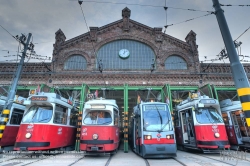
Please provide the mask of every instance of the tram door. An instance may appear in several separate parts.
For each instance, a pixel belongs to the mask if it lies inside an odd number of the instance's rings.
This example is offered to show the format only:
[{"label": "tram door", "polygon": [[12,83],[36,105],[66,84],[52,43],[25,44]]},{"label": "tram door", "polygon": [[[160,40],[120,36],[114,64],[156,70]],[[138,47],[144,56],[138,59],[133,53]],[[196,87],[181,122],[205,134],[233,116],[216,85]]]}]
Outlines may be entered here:
[{"label": "tram door", "polygon": [[234,111],[229,114],[231,114],[232,124],[234,127],[235,133],[237,138],[237,142],[240,144],[242,144],[242,140],[241,129],[240,125],[241,123],[241,119],[239,111]]},{"label": "tram door", "polygon": [[186,112],[185,111],[181,111],[183,112],[180,112],[181,119],[181,123],[183,138],[183,143],[185,144],[189,143],[188,135],[187,130],[187,122],[186,118],[187,120],[186,116]]},{"label": "tram door", "polygon": [[[234,127],[236,122],[238,125],[239,130],[238,132],[242,138],[242,141],[246,141],[246,139],[249,143],[250,131],[250,130],[248,126],[247,125],[245,117],[243,112],[239,110],[237,111],[231,113],[231,114],[233,121],[234,125],[233,123]],[[241,141],[238,143],[242,143]],[[247,140],[246,138],[247,136]],[[238,139],[238,136],[237,137]]]},{"label": "tram door", "polygon": [[135,135],[136,149],[136,150],[140,155],[141,151],[142,137],[141,122],[141,117],[139,117],[136,119],[135,128],[135,133],[136,131]]},{"label": "tram door", "polygon": [[136,115],[133,120],[133,135],[132,133],[133,137],[132,139],[133,139],[132,143],[133,141],[133,148],[136,152],[140,154],[141,152],[141,147],[140,147],[142,143],[142,133],[143,131],[141,129],[141,117],[138,113],[140,110],[139,109],[135,109],[134,111]]},{"label": "tram door", "polygon": [[184,144],[186,144],[195,145],[194,128],[192,116],[192,110],[190,110],[192,109],[181,112],[181,121],[183,137]]}]

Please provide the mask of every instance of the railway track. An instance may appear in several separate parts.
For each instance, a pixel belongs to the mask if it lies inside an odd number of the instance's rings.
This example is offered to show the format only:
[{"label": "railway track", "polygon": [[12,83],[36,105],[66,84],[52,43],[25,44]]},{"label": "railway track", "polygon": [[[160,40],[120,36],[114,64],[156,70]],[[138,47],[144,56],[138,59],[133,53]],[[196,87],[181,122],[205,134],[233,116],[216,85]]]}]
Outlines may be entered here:
[{"label": "railway track", "polygon": [[235,166],[236,165],[250,165],[250,161],[246,158],[246,160],[243,160],[239,158],[230,156],[224,157],[220,154],[206,154],[194,152],[187,152],[179,151],[179,155],[184,159],[184,158],[188,160],[203,166],[215,166],[217,165],[212,163],[218,163]]},{"label": "railway track", "polygon": [[[118,165],[127,166],[163,166],[167,165],[184,166],[216,166],[221,165],[225,166],[227,165],[231,166],[238,165],[246,165],[246,166],[250,165],[250,160],[243,160],[245,161],[240,160],[236,162],[236,160],[232,160],[226,161],[221,158],[220,154],[205,154],[190,152],[177,151],[177,157],[170,158],[166,159],[145,159],[135,154],[131,151],[124,153],[123,150],[119,150],[117,154],[111,155],[87,156],[83,153],[79,153],[75,152],[52,154],[35,154],[37,153],[31,154],[32,153],[26,154],[18,154],[18,155],[8,159],[0,161],[0,166],[38,166],[42,165],[53,164],[53,166],[80,166],[85,165],[116,166],[120,166]],[[248,158],[250,154],[248,153],[246,158]]]},{"label": "railway track", "polygon": [[187,165],[175,158],[168,158],[166,159],[153,159],[155,160],[151,159],[144,159],[146,164],[146,166],[161,166],[161,165],[163,166],[168,165],[183,166],[187,166]]},{"label": "railway track", "polygon": [[28,153],[16,153],[2,154],[2,160],[0,161],[0,165],[3,166],[15,165],[22,166],[29,165],[36,162],[47,159],[52,157],[52,158],[57,155],[62,154],[60,153],[54,154],[56,153],[50,154],[46,154],[30,152],[26,152]]}]

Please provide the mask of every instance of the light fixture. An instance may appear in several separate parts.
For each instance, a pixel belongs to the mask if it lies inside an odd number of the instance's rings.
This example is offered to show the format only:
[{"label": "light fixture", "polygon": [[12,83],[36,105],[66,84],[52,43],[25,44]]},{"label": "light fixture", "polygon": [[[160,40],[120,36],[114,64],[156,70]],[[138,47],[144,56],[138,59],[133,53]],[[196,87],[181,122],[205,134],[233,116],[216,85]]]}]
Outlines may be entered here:
[{"label": "light fixture", "polygon": [[169,139],[174,139],[174,135],[172,134],[170,135],[166,135],[166,138]]},{"label": "light fixture", "polygon": [[219,139],[220,135],[219,133],[215,133],[214,135],[217,139],[218,137]]},{"label": "light fixture", "polygon": [[31,138],[32,134],[31,136],[31,133],[26,133],[25,137],[28,139]]},{"label": "light fixture", "polygon": [[152,136],[150,135],[144,135],[144,139],[147,140],[151,140],[152,138]]},{"label": "light fixture", "polygon": [[98,138],[98,134],[93,134],[92,138],[95,140],[99,139]]}]

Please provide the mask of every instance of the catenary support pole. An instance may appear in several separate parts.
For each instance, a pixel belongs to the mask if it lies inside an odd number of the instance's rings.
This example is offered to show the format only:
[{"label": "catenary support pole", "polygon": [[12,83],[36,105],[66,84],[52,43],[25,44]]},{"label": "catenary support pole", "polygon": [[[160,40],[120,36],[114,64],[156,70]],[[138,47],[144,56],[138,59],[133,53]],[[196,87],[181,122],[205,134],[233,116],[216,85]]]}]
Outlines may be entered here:
[{"label": "catenary support pole", "polygon": [[14,76],[12,84],[9,92],[4,106],[2,111],[0,115],[0,139],[2,138],[4,133],[5,127],[9,119],[9,116],[10,112],[13,102],[16,92],[17,85],[20,78],[20,77],[22,70],[26,53],[29,48],[29,43],[32,35],[33,34],[29,33],[28,38],[25,44],[24,42],[26,37],[23,35],[20,41],[24,46],[24,51],[23,51],[21,59],[16,72]]},{"label": "catenary support pole", "polygon": [[221,8],[219,1],[220,0],[212,0],[213,2],[213,6],[215,9],[215,13],[219,26],[222,35],[227,51],[230,63],[230,65],[234,81],[237,91],[239,97],[242,105],[242,108],[244,112],[246,119],[247,125],[250,126],[250,90],[249,81],[248,79],[245,71],[242,64],[240,63],[239,58],[236,51],[235,46],[230,33],[224,14],[224,12]]}]

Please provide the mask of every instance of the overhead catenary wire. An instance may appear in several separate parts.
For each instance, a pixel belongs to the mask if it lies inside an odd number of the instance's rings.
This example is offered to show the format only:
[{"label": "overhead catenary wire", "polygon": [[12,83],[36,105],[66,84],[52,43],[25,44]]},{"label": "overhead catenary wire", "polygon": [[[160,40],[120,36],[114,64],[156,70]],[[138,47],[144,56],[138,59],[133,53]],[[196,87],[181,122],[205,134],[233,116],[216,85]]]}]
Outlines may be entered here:
[{"label": "overhead catenary wire", "polygon": [[[151,78],[152,72],[153,72],[155,68],[155,64],[157,63],[157,60],[156,60],[159,55],[159,52],[163,42],[162,40],[161,42],[157,52],[155,59],[152,59],[153,61],[151,65],[151,70],[148,81],[147,80],[147,85],[148,85]],[[164,8],[166,16],[166,25],[167,23],[167,11],[168,7],[166,7],[166,2],[165,0],[165,4]],[[166,27],[164,31],[162,35],[161,33],[162,37],[163,39],[163,34],[167,33],[166,32]]]},{"label": "overhead catenary wire", "polygon": [[98,57],[97,57],[94,45],[92,40],[91,39],[90,29],[89,29],[84,13],[82,7],[82,2],[84,1],[80,1],[78,0],[78,2],[80,6],[83,17],[86,25],[87,29],[89,32],[91,42],[94,53],[94,58],[96,58],[98,65],[99,71],[101,72],[105,87],[106,87],[106,84],[103,73],[102,74],[103,69],[103,65],[101,61],[100,63],[101,60],[99,61]]},{"label": "overhead catenary wire", "polygon": [[5,28],[0,24],[0,25],[2,28],[3,29],[11,36],[15,39],[17,40],[15,36],[13,35]]},{"label": "overhead catenary wire", "polygon": [[227,5],[223,4],[220,4],[220,6],[230,7],[234,6],[245,7],[249,7],[250,5],[246,4],[248,5],[237,5],[225,4]]},{"label": "overhead catenary wire", "polygon": [[239,34],[239,38],[238,36],[234,41],[238,40],[241,36],[245,34],[250,28],[250,25],[240,36]]},{"label": "overhead catenary wire", "polygon": [[[154,7],[161,8],[165,6],[160,5],[156,5],[140,4],[126,3],[120,2],[116,2],[100,1],[82,1],[80,2],[95,3],[103,3],[110,4],[125,5],[132,5],[136,6],[149,7]],[[182,8],[167,6],[169,8],[179,10],[195,11],[200,12],[210,12],[212,11],[207,11],[195,9]]]},{"label": "overhead catenary wire", "polygon": [[176,25],[190,21],[201,18],[202,17],[208,16],[214,14],[214,12],[211,12],[211,13],[200,16],[196,17],[183,21],[176,23],[170,24],[165,26],[166,29],[167,27]]}]

